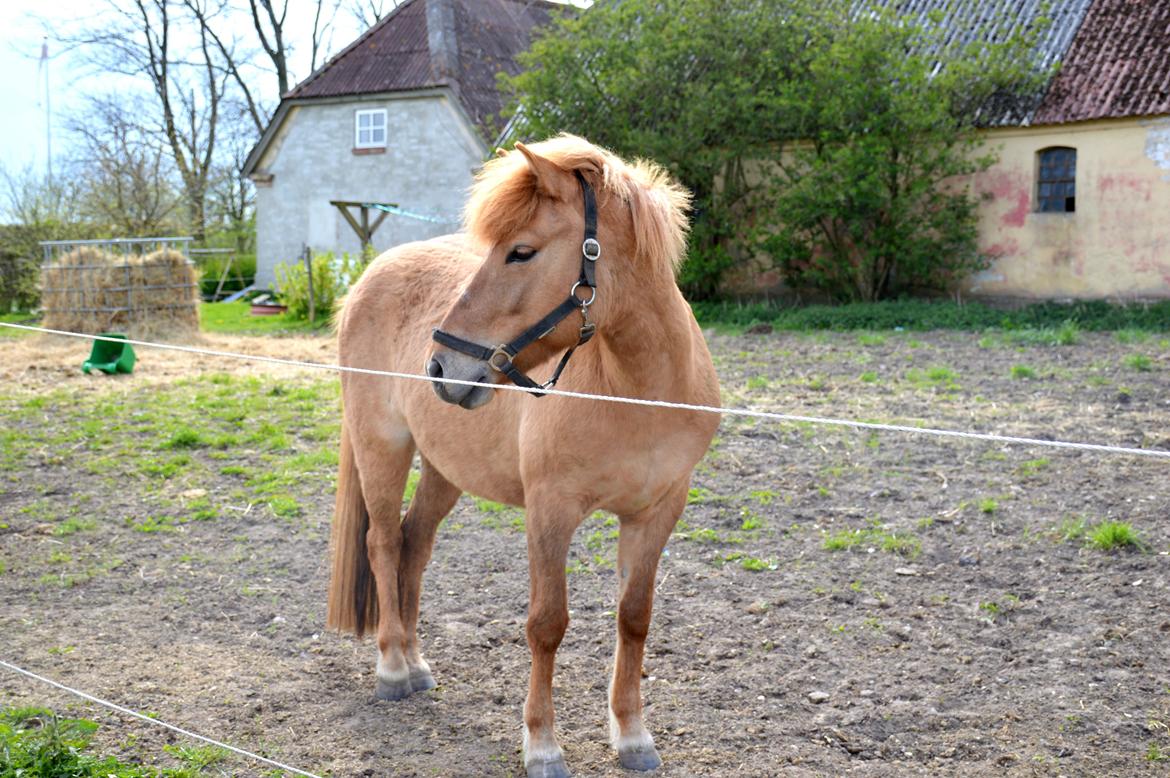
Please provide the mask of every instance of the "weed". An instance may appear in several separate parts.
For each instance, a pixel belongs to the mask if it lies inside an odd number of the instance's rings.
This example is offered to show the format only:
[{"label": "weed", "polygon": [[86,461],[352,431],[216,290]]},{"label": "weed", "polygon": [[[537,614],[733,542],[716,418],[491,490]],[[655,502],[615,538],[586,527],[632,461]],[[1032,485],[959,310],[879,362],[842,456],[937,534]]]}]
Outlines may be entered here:
[{"label": "weed", "polygon": [[208,445],[199,432],[188,427],[179,427],[162,446],[162,448],[169,449],[188,449],[199,448]]},{"label": "weed", "polygon": [[1000,614],[1002,610],[1000,604],[994,601],[988,601],[979,603],[979,610],[983,612],[983,618],[992,624]]},{"label": "weed", "polygon": [[1055,533],[1058,539],[1062,542],[1071,542],[1080,540],[1085,537],[1087,530],[1087,523],[1084,517],[1066,517],[1055,529]]},{"label": "weed", "polygon": [[1046,458],[1040,458],[1023,462],[1016,468],[1016,472],[1023,477],[1029,477],[1035,475],[1049,467],[1051,461]]},{"label": "weed", "polygon": [[1141,372],[1147,372],[1153,369],[1153,364],[1151,358],[1143,354],[1132,354],[1123,359],[1123,364],[1129,368]]},{"label": "weed", "polygon": [[756,501],[760,506],[767,506],[772,504],[778,495],[778,493],[772,490],[755,490],[749,493],[749,497]]},{"label": "weed", "polygon": [[885,335],[872,332],[862,332],[857,335],[857,340],[860,345],[869,347],[876,346],[880,346],[885,344],[887,340]]},{"label": "weed", "polygon": [[740,513],[743,518],[741,526],[742,531],[751,531],[756,530],[763,526],[763,520],[747,508],[743,508]]},{"label": "weed", "polygon": [[772,571],[778,569],[778,563],[772,559],[761,559],[748,556],[743,556],[740,561],[741,566],[744,570],[753,572]]},{"label": "weed", "polygon": [[1149,333],[1143,331],[1131,329],[1122,329],[1115,332],[1115,337],[1118,343],[1124,345],[1129,345],[1145,343],[1149,338]]},{"label": "weed", "polygon": [[53,534],[58,537],[67,536],[83,531],[88,531],[94,529],[97,525],[96,521],[89,519],[82,519],[71,516],[53,529]]},{"label": "weed", "polygon": [[979,501],[978,506],[981,513],[991,515],[995,513],[998,509],[998,501],[993,498],[984,498]]},{"label": "weed", "polygon": [[865,383],[876,383],[879,377],[877,373],[873,371],[866,371],[859,376],[859,380]]},{"label": "weed", "polygon": [[869,527],[856,529],[847,529],[832,533],[824,533],[823,546],[826,551],[846,551],[864,545],[875,547],[885,552],[898,554],[910,558],[916,558],[921,552],[921,541],[912,534],[887,531],[875,520]]},{"label": "weed", "polygon": [[693,487],[688,490],[688,494],[687,505],[699,505],[718,501],[720,498],[708,489],[701,487]]},{"label": "weed", "polygon": [[702,528],[693,530],[683,535],[684,539],[704,543],[711,543],[718,542],[722,539],[715,530],[708,528]]},{"label": "weed", "polygon": [[1140,547],[1141,544],[1134,529],[1128,522],[1106,521],[1092,528],[1089,532],[1087,538],[1088,544],[1101,550],[1106,551],[1129,546]]},{"label": "weed", "polygon": [[1149,742],[1146,754],[1146,760],[1152,762],[1159,762],[1170,761],[1170,753],[1163,752],[1156,742]]},{"label": "weed", "polygon": [[898,535],[892,533],[881,537],[881,549],[887,552],[899,554],[912,559],[917,557],[921,552],[921,541],[917,538],[912,536]]},{"label": "weed", "polygon": [[960,388],[957,382],[958,374],[949,368],[941,366],[935,366],[924,371],[916,368],[908,370],[904,378],[917,389],[932,389],[936,391],[954,391]]},{"label": "weed", "polygon": [[1035,379],[1037,375],[1036,371],[1031,367],[1024,365],[1013,365],[1011,369],[1011,377],[1018,380]]},{"label": "weed", "polygon": [[292,518],[301,515],[302,509],[297,500],[289,496],[281,495],[269,499],[268,504],[274,515],[281,518]]},{"label": "weed", "polygon": [[769,386],[769,379],[765,376],[754,376],[749,378],[746,384],[746,388],[750,391],[753,390],[764,389]]}]

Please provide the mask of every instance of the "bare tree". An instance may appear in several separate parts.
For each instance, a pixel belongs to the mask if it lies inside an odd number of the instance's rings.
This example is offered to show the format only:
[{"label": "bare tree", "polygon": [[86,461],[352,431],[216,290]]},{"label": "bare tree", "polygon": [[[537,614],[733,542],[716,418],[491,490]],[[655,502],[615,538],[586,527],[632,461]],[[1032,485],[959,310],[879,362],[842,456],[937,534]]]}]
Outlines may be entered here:
[{"label": "bare tree", "polygon": [[79,152],[72,167],[82,192],[80,209],[84,216],[105,226],[115,234],[140,236],[159,235],[173,230],[179,198],[165,145],[154,135],[130,119],[145,113],[133,99],[107,97],[89,99],[86,109],[69,121],[68,128],[78,140]]},{"label": "bare tree", "polygon": [[63,224],[75,221],[78,197],[76,182],[72,176],[59,176],[52,179],[37,173],[29,166],[15,173],[0,165],[0,222],[29,226]]},{"label": "bare tree", "polygon": [[220,106],[226,90],[228,75],[214,52],[215,45],[205,29],[200,27],[193,45],[175,40],[182,21],[172,19],[173,0],[132,0],[128,3],[106,0],[111,12],[107,23],[74,36],[69,42],[82,46],[95,66],[105,70],[147,79],[154,95],[155,123],[153,129],[166,143],[181,181],[191,230],[198,239],[203,237],[205,219],[205,196],[214,158]]},{"label": "bare tree", "polygon": [[[285,26],[289,10],[289,0],[284,0],[278,4],[270,0],[247,0],[246,10],[230,0],[182,0],[202,31],[215,47],[224,69],[238,89],[257,133],[262,133],[271,117],[272,107],[289,90],[293,77],[289,64],[294,45],[286,38]],[[314,0],[312,32],[310,38],[310,71],[316,70],[318,62],[331,39],[333,20],[342,0]],[[260,51],[275,77],[277,89],[274,100],[257,94],[246,73],[250,67],[257,66]],[[221,30],[239,29],[232,22],[232,17],[245,12],[251,20],[254,41],[246,42],[233,32],[230,37]]]},{"label": "bare tree", "polygon": [[376,24],[385,16],[394,10],[403,0],[349,0],[348,9],[353,17],[365,29],[372,27]]}]

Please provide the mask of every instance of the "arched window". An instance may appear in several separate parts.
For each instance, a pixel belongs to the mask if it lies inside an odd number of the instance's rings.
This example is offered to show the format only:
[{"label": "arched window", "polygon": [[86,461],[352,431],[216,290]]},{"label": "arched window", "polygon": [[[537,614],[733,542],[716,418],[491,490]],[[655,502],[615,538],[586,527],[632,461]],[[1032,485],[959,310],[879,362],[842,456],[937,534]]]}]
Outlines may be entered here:
[{"label": "arched window", "polygon": [[1075,212],[1076,149],[1068,147],[1051,147],[1040,151],[1038,155],[1039,167],[1037,197],[1037,211],[1042,212]]}]

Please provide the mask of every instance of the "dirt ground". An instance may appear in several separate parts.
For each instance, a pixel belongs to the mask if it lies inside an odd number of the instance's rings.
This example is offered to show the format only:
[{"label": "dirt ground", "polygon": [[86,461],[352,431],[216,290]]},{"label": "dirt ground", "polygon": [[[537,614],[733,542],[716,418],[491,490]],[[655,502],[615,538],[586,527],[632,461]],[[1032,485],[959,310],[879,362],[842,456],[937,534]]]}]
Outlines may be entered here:
[{"label": "dirt ground", "polygon": [[[1123,776],[1170,775],[1170,461],[728,418],[696,474],[692,502],[661,563],[643,687],[647,720],[665,762],[659,776]],[[260,508],[153,534],[128,529],[123,516],[150,508],[135,476],[118,487],[71,466],[71,452],[41,450],[0,472],[0,658],[111,700],[312,772],[337,776],[502,776],[523,774],[518,737],[529,660],[523,632],[527,591],[524,538],[515,521],[464,498],[444,525],[426,578],[421,633],[439,688],[396,703],[374,701],[373,645],[323,632],[331,483],[304,484],[302,520],[282,521]],[[1063,347],[968,333],[710,336],[728,406],[1170,450],[1170,341],[1089,334]],[[606,743],[606,688],[614,631],[615,583],[611,529],[598,517],[579,530],[569,561],[572,622],[559,654],[556,693],[558,728],[569,766],[579,776],[623,775]],[[7,413],[46,391],[151,392],[196,372],[225,372],[323,383],[332,375],[140,350],[137,373],[123,380],[79,375],[86,345],[16,339],[0,341],[0,409]],[[100,749],[125,758],[167,765],[163,744],[185,742],[0,670],[0,705],[49,705],[97,719]],[[333,360],[332,344],[322,339],[207,338],[207,347],[321,361]],[[54,553],[81,560],[118,554],[120,564],[63,587],[45,579],[46,565]],[[23,508],[45,500],[63,510],[83,500],[95,528],[62,536]],[[1129,522],[1141,546],[1102,551],[1085,543],[1088,531],[1106,520]],[[208,774],[271,775],[265,767],[233,757]],[[51,412],[33,420],[12,411],[7,427],[54,424]]]}]

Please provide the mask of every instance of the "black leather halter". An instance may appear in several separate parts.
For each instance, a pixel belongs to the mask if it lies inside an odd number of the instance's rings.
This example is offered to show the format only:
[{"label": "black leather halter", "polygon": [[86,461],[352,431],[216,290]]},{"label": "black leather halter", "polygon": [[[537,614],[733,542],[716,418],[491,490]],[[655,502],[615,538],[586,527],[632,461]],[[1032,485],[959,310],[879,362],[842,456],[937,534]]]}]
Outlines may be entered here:
[{"label": "black leather halter", "polygon": [[[595,332],[595,325],[588,320],[588,309],[596,297],[595,264],[601,253],[601,247],[597,239],[597,211],[594,192],[580,172],[575,172],[583,193],[585,222],[581,271],[578,281],[573,284],[567,299],[536,323],[510,342],[491,348],[457,337],[438,328],[433,329],[433,340],[439,344],[486,362],[496,371],[502,373],[518,386],[533,390],[532,395],[539,397],[545,396],[543,390],[554,386],[576,349],[591,339]],[[557,324],[576,310],[580,310],[583,320],[577,343],[564,354],[550,379],[541,385],[517,368],[512,360],[525,348],[552,332]],[[588,293],[588,299],[578,296],[578,290],[584,288]]]}]

